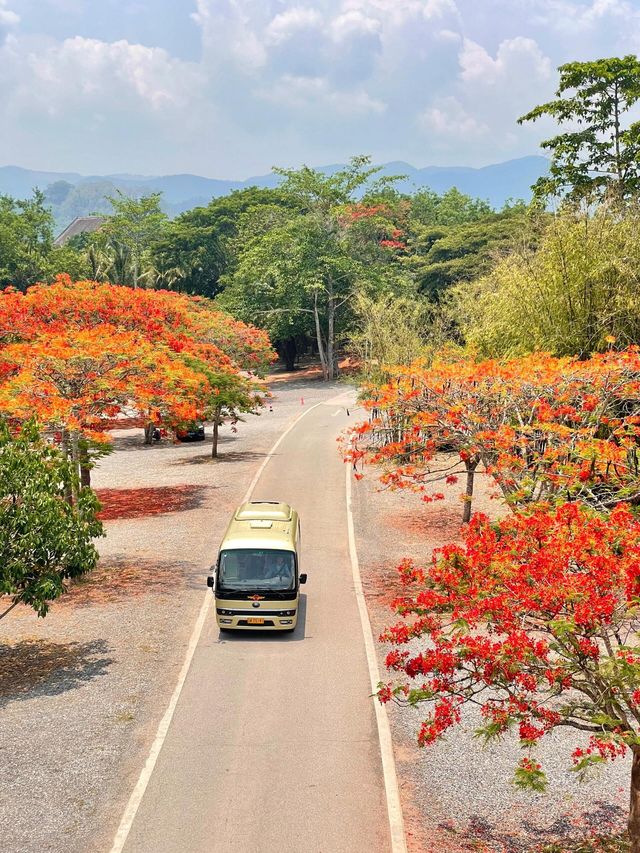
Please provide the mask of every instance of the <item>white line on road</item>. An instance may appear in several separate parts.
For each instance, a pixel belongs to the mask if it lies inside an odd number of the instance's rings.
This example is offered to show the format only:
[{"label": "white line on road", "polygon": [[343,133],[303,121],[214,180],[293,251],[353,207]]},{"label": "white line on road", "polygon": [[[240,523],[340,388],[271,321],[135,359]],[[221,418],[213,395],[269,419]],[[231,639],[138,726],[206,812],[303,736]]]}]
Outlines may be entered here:
[{"label": "white line on road", "polygon": [[[156,764],[159,755],[165,740],[199,640],[213,597],[211,593],[207,590],[189,641],[184,661],[178,677],[177,683],[165,712],[160,722],[146,761],[126,807],[114,840],[110,853],[120,853],[123,849]],[[267,464],[283,440],[301,419],[323,403],[324,401],[310,407],[297,417],[280,436],[263,461],[251,482],[242,502],[247,502]]]},{"label": "white line on road", "polygon": [[[379,738],[391,839],[391,853],[407,853],[404,825],[389,722],[385,707],[374,697],[373,699]],[[361,580],[355,538],[352,508],[351,467],[346,464],[346,501],[349,550],[356,596],[364,640],[372,691],[375,695],[380,679],[380,675],[371,626]]]}]

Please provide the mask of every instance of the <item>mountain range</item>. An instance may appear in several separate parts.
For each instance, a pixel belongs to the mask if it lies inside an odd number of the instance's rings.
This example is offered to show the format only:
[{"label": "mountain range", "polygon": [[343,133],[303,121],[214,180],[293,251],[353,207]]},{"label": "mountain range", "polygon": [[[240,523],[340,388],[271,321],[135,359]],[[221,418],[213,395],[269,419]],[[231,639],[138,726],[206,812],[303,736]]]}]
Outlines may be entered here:
[{"label": "mountain range", "polygon": [[[205,205],[212,199],[249,186],[275,187],[281,178],[273,173],[241,180],[222,180],[187,174],[148,176],[121,174],[85,176],[74,172],[37,171],[9,165],[0,167],[0,194],[22,199],[30,197],[36,187],[43,190],[55,216],[57,226],[62,229],[77,216],[106,212],[112,208],[104,198],[119,189],[128,195],[136,196],[156,192],[163,193],[163,208],[172,216],[196,206]],[[441,193],[453,187],[468,195],[486,200],[497,209],[510,199],[530,199],[531,185],[548,170],[549,160],[540,156],[529,156],[479,168],[430,166],[418,168],[401,161],[387,163],[382,166],[381,174],[406,176],[397,184],[398,189],[409,192],[426,187]],[[340,169],[339,165],[320,167],[326,174]]]}]

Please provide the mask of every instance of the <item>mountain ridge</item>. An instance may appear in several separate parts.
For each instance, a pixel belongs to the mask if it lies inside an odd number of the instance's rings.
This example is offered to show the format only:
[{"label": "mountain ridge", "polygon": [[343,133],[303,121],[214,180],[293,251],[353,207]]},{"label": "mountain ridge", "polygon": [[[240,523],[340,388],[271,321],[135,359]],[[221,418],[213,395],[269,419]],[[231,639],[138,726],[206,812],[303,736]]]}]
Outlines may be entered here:
[{"label": "mountain ridge", "polygon": [[[169,215],[176,215],[194,206],[205,205],[212,199],[249,186],[275,187],[282,178],[274,174],[252,176],[244,180],[210,178],[188,173],[154,176],[131,175],[127,174],[83,175],[77,172],[60,172],[45,170],[33,170],[17,166],[0,166],[0,193],[22,199],[30,197],[36,187],[44,191],[53,210],[57,227],[64,227],[77,216],[106,212],[111,208],[103,197],[120,190],[132,196],[158,191],[163,193],[163,206]],[[481,167],[453,166],[427,166],[418,168],[402,161],[392,161],[381,165],[381,175],[401,174],[405,176],[397,185],[401,191],[409,192],[425,188],[441,193],[455,186],[463,193],[486,200],[493,206],[499,208],[510,199],[522,198],[528,200],[531,196],[531,184],[548,171],[549,161],[544,156],[531,155]],[[328,173],[340,168],[340,163],[318,168]]]}]

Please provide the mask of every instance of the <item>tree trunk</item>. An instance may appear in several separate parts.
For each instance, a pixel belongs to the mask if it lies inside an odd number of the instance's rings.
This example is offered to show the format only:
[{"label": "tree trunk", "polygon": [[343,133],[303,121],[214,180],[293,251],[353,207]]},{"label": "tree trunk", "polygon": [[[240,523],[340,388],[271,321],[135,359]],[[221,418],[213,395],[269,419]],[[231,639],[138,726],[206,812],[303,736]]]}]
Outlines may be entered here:
[{"label": "tree trunk", "polygon": [[[61,449],[66,459],[70,459],[69,444],[69,434],[67,429],[63,428],[61,432]],[[64,488],[64,495],[65,499],[68,504],[73,504],[73,498],[71,486],[69,483],[65,483]]]},{"label": "tree trunk", "polygon": [[80,454],[79,458],[80,466],[80,483],[82,488],[90,488],[91,484],[91,467],[87,444],[83,441],[80,445]]},{"label": "tree trunk", "polygon": [[79,435],[77,430],[73,430],[70,435],[71,439],[71,457],[73,465],[73,469],[74,477],[72,483],[72,494],[73,504],[77,503],[78,493],[78,483],[80,479],[80,467],[79,444]]},{"label": "tree trunk", "polygon": [[220,413],[217,407],[214,414],[213,425],[213,431],[212,450],[211,455],[213,459],[218,458],[218,443],[219,433],[220,417]]},{"label": "tree trunk", "polygon": [[327,286],[327,358],[328,378],[332,379],[336,378],[335,352],[335,303],[333,289],[333,283],[330,279]]},{"label": "tree trunk", "polygon": [[630,805],[628,823],[628,829],[631,853],[640,853],[640,747],[632,747],[632,763],[630,787]]},{"label": "tree trunk", "polygon": [[475,473],[479,460],[477,459],[465,460],[465,465],[467,476],[466,481],[465,498],[463,512],[463,523],[469,523],[471,516],[472,498],[473,494]]},{"label": "tree trunk", "polygon": [[150,445],[153,443],[154,423],[150,421],[145,425],[144,438],[144,445]]},{"label": "tree trunk", "polygon": [[295,338],[288,338],[283,342],[282,349],[282,357],[285,363],[286,371],[292,371],[295,369],[296,358],[298,354],[296,342]]},{"label": "tree trunk", "polygon": [[314,295],[314,314],[318,352],[321,363],[323,378],[326,382],[329,378],[328,365],[323,341],[317,302],[317,290]]}]

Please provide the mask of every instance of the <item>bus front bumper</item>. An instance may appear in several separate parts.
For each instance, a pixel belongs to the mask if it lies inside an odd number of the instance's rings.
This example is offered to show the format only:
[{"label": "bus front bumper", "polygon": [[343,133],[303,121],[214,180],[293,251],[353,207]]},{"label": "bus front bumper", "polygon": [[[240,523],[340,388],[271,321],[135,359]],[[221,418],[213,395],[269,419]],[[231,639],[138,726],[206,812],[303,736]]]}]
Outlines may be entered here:
[{"label": "bus front bumper", "polygon": [[222,607],[216,606],[216,618],[218,626],[223,629],[256,630],[292,630],[297,625],[297,607],[291,607],[285,610],[280,609],[271,611],[266,609],[260,612],[240,610],[238,608]]}]

